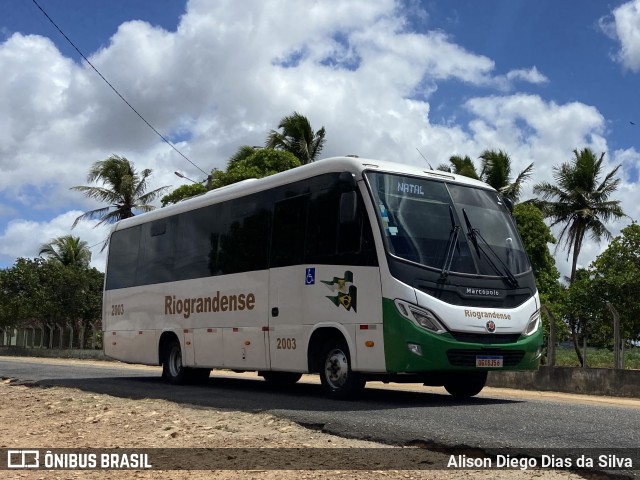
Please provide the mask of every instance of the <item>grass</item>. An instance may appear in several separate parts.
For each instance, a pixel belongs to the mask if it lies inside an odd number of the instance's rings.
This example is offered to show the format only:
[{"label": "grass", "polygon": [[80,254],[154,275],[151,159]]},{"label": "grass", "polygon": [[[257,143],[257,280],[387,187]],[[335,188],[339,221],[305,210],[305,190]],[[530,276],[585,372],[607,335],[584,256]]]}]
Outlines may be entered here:
[{"label": "grass", "polygon": [[[606,349],[588,348],[586,357],[588,366],[592,368],[613,368],[613,351]],[[572,366],[576,367],[580,366],[576,353],[572,347],[556,347],[556,366]],[[640,369],[640,348],[635,347],[633,348],[626,348],[624,352],[624,363],[625,369]]]}]

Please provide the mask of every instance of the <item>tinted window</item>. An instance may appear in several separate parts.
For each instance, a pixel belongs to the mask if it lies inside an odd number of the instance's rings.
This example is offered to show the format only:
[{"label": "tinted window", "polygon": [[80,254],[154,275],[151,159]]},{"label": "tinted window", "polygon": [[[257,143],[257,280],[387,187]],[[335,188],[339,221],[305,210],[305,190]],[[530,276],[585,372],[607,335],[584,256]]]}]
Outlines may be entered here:
[{"label": "tinted window", "polygon": [[172,281],[174,277],[173,271],[174,265],[176,230],[177,218],[174,217],[145,224],[141,226],[141,244],[142,254],[139,259],[137,270],[136,283],[142,285]]},{"label": "tinted window", "polygon": [[114,289],[130,287],[136,285],[136,275],[140,238],[140,226],[136,226],[128,229],[116,231],[110,236],[109,257],[107,266],[106,289]]},{"label": "tinted window", "polygon": [[201,208],[132,228],[115,232],[111,242],[106,288],[111,289],[267,269],[273,267],[314,263],[358,265],[377,265],[371,230],[359,193],[358,219],[354,224],[341,225],[339,219],[340,187],[337,173],[316,177],[245,197]]},{"label": "tinted window", "polygon": [[339,197],[336,190],[332,190],[325,189],[312,197],[309,208],[308,231],[306,242],[306,261],[309,263],[329,263],[333,261],[337,251],[338,229],[338,217]]},{"label": "tinted window", "polygon": [[309,194],[280,201],[275,204],[272,237],[271,267],[277,267],[300,264],[304,263],[305,233],[306,229],[307,211],[309,200]]},{"label": "tinted window", "polygon": [[[244,213],[244,215],[228,219],[225,230],[220,235],[216,234],[211,238],[212,251],[211,262],[215,269],[216,274],[228,274],[249,271],[268,269],[269,226],[271,213],[265,208],[260,208],[257,199],[249,207],[243,206],[230,209],[234,212]],[[219,247],[214,262],[213,247]]]},{"label": "tinted window", "polygon": [[205,277],[216,274],[215,264],[216,264],[220,231],[220,225],[226,214],[225,204],[218,204],[188,212],[179,215],[177,248],[178,254],[176,258],[174,275],[177,280]]}]

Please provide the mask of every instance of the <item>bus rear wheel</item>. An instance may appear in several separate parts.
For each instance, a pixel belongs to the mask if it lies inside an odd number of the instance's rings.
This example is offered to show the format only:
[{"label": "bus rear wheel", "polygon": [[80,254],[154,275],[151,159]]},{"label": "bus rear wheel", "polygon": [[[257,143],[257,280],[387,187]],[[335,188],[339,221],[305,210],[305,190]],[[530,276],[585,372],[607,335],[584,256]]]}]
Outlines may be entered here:
[{"label": "bus rear wheel", "polygon": [[364,378],[358,373],[352,370],[351,365],[350,353],[347,345],[345,341],[341,339],[329,342],[323,351],[322,362],[320,372],[321,382],[326,395],[332,398],[341,399],[346,399],[355,397],[363,390],[366,382]]},{"label": "bus rear wheel", "polygon": [[448,380],[443,384],[448,393],[457,398],[469,398],[478,394],[485,386],[487,378],[487,371],[479,371],[477,372],[458,372],[452,373],[452,378]]},{"label": "bus rear wheel", "polygon": [[185,367],[182,362],[182,354],[180,344],[177,340],[173,340],[168,344],[163,362],[163,370],[162,375],[164,379],[170,383],[180,385],[191,383],[202,383],[208,379],[211,371],[210,369],[202,368],[193,368]]}]

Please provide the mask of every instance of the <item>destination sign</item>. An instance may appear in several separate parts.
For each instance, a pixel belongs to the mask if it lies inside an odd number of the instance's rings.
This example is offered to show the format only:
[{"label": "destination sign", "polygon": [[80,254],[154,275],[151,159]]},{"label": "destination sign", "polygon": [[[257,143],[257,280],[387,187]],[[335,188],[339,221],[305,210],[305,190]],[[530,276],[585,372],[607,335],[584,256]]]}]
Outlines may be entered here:
[{"label": "destination sign", "polygon": [[415,183],[403,182],[397,182],[397,191],[402,193],[409,194],[424,196],[423,185]]}]

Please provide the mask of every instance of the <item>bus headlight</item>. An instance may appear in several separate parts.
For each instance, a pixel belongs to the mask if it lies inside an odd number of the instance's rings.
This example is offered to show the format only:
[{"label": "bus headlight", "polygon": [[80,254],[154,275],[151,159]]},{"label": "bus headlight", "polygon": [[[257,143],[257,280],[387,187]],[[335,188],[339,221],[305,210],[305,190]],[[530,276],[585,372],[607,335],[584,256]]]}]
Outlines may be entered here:
[{"label": "bus headlight", "polygon": [[538,309],[532,314],[526,327],[523,333],[526,337],[531,335],[537,331],[541,323],[540,310]]},{"label": "bus headlight", "polygon": [[400,300],[395,300],[395,303],[398,310],[404,317],[412,321],[419,326],[437,334],[445,333],[447,331],[434,313],[430,311]]}]

